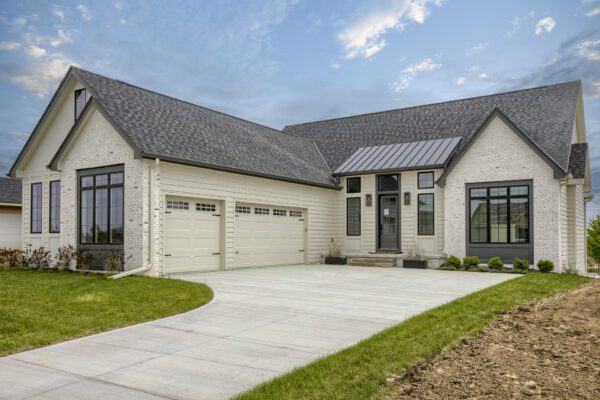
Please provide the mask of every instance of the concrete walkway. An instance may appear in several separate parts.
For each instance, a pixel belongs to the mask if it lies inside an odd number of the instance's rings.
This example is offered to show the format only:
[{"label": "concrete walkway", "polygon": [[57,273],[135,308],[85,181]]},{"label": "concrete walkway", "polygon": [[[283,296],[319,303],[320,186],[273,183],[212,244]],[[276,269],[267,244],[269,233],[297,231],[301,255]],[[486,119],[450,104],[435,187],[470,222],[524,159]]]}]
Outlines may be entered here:
[{"label": "concrete walkway", "polygon": [[206,283],[215,290],[215,298],[209,305],[187,313],[155,321],[0,358],[0,398],[5,399],[172,399],[225,399],[289,370],[353,344],[409,317],[472,292],[515,277],[514,275],[420,270],[315,265],[261,268],[199,274],[179,277],[187,280]]}]

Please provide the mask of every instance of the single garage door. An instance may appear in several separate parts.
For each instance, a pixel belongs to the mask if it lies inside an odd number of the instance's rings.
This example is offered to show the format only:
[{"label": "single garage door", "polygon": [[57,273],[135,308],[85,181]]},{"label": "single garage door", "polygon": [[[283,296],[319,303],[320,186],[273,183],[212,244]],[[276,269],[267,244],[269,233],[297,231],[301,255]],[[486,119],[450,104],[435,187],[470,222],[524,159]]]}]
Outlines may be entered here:
[{"label": "single garage door", "polygon": [[236,219],[235,224],[235,268],[263,266],[300,264],[304,263],[304,211],[283,207],[275,207],[263,205],[237,204],[235,208]]},{"label": "single garage door", "polygon": [[220,214],[221,208],[219,202],[207,200],[167,197],[166,203],[165,220],[165,274],[219,270],[221,263],[221,218]]}]

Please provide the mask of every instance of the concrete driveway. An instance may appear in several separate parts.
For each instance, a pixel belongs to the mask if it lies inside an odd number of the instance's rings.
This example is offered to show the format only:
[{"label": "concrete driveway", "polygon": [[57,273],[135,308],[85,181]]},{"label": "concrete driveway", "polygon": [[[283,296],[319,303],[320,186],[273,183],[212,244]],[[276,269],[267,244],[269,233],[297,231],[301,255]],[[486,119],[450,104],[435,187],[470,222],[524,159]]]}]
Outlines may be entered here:
[{"label": "concrete driveway", "polygon": [[515,275],[379,268],[310,265],[300,266],[261,268],[199,274],[179,277],[187,280],[206,283],[215,290],[215,298],[209,305],[184,314],[0,358],[0,398],[13,399],[162,399],[225,399],[298,366],[351,345],[409,317],[472,292],[511,279]]}]

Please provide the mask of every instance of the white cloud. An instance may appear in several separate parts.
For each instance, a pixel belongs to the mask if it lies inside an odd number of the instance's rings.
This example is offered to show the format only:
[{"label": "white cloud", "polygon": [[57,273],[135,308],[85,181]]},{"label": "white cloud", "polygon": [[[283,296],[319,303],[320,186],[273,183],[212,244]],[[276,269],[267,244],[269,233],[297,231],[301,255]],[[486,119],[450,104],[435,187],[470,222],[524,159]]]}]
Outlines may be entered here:
[{"label": "white cloud", "polygon": [[121,19],[120,22],[122,25],[126,25],[127,24],[125,19]]},{"label": "white cloud", "polygon": [[545,33],[549,33],[553,30],[556,25],[556,21],[551,17],[545,17],[547,18],[540,19],[537,23],[535,29],[535,34],[537,35],[541,35]]},{"label": "white cloud", "polygon": [[80,14],[83,19],[89,21],[92,19],[92,16],[89,10],[86,6],[80,4],[76,7]]},{"label": "white cloud", "polygon": [[486,49],[489,45],[489,43],[485,42],[481,42],[471,47],[465,51],[465,55],[470,56],[474,54],[482,51]]},{"label": "white cloud", "polygon": [[30,45],[26,53],[35,58],[39,58],[45,56],[47,52],[46,51],[45,49],[34,45]]},{"label": "white cloud", "polygon": [[442,4],[442,0],[402,0],[394,2],[389,2],[384,6],[369,12],[363,17],[348,26],[337,35],[338,40],[343,44],[345,51],[345,58],[350,59],[358,57],[371,58],[385,47],[386,43],[382,37],[388,30],[393,29],[402,30],[408,22],[414,22],[422,24],[428,16],[433,5],[438,6]]},{"label": "white cloud", "polygon": [[17,17],[13,19],[11,23],[12,28],[17,30],[20,29],[24,28],[27,23],[27,19],[24,17]]},{"label": "white cloud", "polygon": [[14,50],[18,49],[21,45],[20,43],[16,42],[0,42],[0,50]]},{"label": "white cloud", "polygon": [[51,38],[48,39],[49,43],[52,47],[58,47],[63,44],[72,42],[72,38],[70,33],[63,30],[64,29],[59,29],[57,32],[57,37]]},{"label": "white cloud", "polygon": [[466,77],[461,76],[461,77],[456,78],[455,80],[455,84],[457,85],[461,85],[465,83],[466,81]]},{"label": "white cloud", "polygon": [[585,16],[593,16],[600,15],[600,7],[598,7],[587,11],[587,12],[584,13]]},{"label": "white cloud", "polygon": [[476,77],[477,80],[484,81],[495,81],[496,79],[486,73],[479,73]]},{"label": "white cloud", "polygon": [[518,31],[519,31],[523,23],[531,19],[535,16],[535,12],[534,10],[530,10],[528,14],[523,16],[515,16],[508,22],[511,24],[511,28],[508,32],[509,37],[510,36],[514,34]]},{"label": "white cloud", "polygon": [[432,59],[428,57],[424,57],[422,60],[405,68],[397,81],[393,82],[390,86],[391,90],[395,92],[401,92],[405,89],[409,87],[411,83],[415,76],[423,72],[428,72],[436,70],[441,68],[442,64],[434,63]]},{"label": "white cloud", "polygon": [[577,45],[577,55],[588,60],[593,61],[600,61],[600,39],[593,39],[591,40],[587,40],[582,42]]},{"label": "white cloud", "polygon": [[55,6],[55,7],[52,12],[53,14],[54,15],[62,21],[64,21],[64,16],[65,18],[64,12],[63,10]]},{"label": "white cloud", "polygon": [[18,71],[18,73],[0,72],[0,79],[18,86],[26,90],[34,93],[37,97],[42,98],[49,94],[50,90],[55,88],[56,85],[65,74],[70,65],[78,65],[61,53],[52,53],[42,57],[32,59],[27,65],[27,69]]},{"label": "white cloud", "polygon": [[339,63],[333,63],[332,65],[331,63],[331,68],[335,69],[339,69],[341,68],[341,64]]}]

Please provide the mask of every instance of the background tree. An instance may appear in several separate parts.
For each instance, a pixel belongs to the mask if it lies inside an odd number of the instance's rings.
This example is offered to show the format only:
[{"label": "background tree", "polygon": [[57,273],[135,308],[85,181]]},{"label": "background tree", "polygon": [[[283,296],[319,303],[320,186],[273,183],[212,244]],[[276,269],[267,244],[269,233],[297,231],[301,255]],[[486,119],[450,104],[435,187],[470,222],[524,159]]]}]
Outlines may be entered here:
[{"label": "background tree", "polygon": [[588,227],[587,246],[587,252],[589,257],[593,258],[596,263],[600,263],[600,214],[595,219],[591,220]]}]

